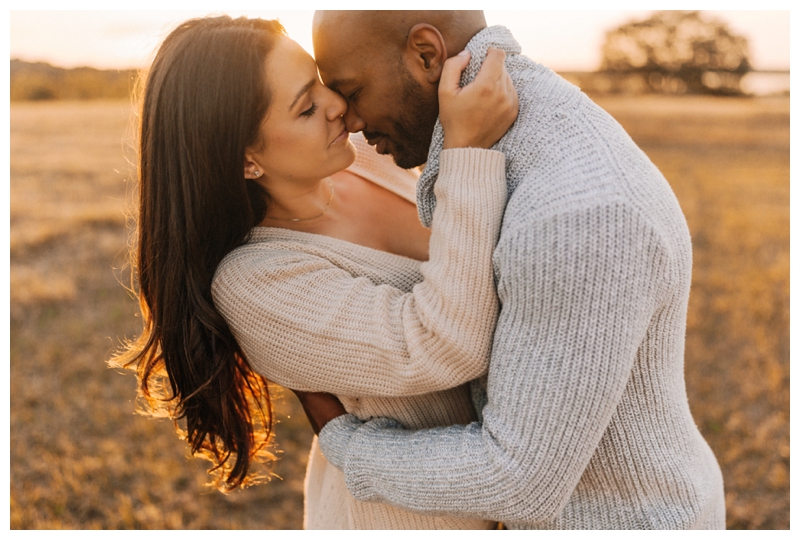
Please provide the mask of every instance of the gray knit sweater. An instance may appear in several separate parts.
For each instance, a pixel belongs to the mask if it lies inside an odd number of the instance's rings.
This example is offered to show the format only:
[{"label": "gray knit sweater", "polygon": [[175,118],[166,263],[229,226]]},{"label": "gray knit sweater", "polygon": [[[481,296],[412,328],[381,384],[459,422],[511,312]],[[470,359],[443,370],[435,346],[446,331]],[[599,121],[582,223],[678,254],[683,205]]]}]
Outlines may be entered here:
[{"label": "gray knit sweater", "polygon": [[[479,32],[467,46],[473,56],[462,82],[473,79],[490,45],[507,51],[506,65],[520,97],[520,114],[514,126],[495,147],[506,154],[507,183],[510,196],[494,256],[494,270],[501,307],[487,379],[474,385],[476,398],[483,403],[482,422],[423,430],[405,430],[392,420],[377,418],[364,423],[350,415],[337,418],[323,429],[319,443],[327,459],[344,470],[348,489],[357,500],[387,502],[416,512],[468,516],[503,521],[511,528],[552,529],[725,528],[725,511],[722,478],[718,463],[694,423],[688,406],[683,370],[687,305],[691,280],[691,243],[685,219],[668,182],[616,122],[570,83],[524,56],[509,30],[495,26]],[[442,140],[441,125],[436,124],[427,166],[418,186],[418,204],[423,222],[430,223]]]}]

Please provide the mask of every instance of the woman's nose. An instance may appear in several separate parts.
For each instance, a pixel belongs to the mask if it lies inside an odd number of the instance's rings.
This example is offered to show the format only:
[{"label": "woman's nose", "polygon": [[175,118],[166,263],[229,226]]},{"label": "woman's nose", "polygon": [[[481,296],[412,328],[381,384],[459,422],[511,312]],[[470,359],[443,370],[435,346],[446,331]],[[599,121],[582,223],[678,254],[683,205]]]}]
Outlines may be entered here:
[{"label": "woman's nose", "polygon": [[348,104],[344,97],[336,92],[330,91],[330,95],[332,96],[332,101],[328,109],[328,119],[332,121],[340,117],[344,116],[348,108]]}]

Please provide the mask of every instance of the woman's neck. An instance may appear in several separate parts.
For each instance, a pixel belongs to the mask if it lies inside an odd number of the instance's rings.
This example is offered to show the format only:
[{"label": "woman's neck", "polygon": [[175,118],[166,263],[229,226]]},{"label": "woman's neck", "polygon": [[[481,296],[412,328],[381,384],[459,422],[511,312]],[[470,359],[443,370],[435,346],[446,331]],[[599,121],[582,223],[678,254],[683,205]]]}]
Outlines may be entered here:
[{"label": "woman's neck", "polygon": [[333,201],[335,192],[332,180],[328,177],[316,182],[311,188],[299,188],[295,186],[286,186],[282,189],[273,187],[269,190],[270,198],[265,218],[260,225],[265,226],[283,226],[280,224],[286,224],[316,221],[327,213]]},{"label": "woman's neck", "polygon": [[275,227],[330,237],[378,250],[422,261],[427,260],[430,231],[421,225],[414,204],[380,186],[345,169],[333,175],[335,194],[329,209],[322,217],[310,221],[290,222],[265,220],[261,226]]}]

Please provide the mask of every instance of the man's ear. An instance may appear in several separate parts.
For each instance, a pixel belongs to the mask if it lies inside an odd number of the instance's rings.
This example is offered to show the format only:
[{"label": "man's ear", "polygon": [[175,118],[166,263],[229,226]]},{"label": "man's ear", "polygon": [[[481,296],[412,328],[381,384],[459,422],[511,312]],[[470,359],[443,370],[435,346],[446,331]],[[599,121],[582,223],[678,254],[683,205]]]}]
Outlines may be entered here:
[{"label": "man's ear", "polygon": [[406,45],[406,52],[411,63],[410,68],[423,76],[430,84],[437,84],[440,78],[443,65],[447,57],[447,51],[444,39],[439,31],[433,25],[421,23],[413,26],[410,30]]}]

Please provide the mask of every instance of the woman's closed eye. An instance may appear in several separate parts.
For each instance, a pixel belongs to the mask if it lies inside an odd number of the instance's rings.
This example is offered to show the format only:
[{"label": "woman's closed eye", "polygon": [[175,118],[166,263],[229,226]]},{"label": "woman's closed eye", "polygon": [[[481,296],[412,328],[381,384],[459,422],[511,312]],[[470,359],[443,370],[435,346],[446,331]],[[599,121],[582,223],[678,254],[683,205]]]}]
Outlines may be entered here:
[{"label": "woman's closed eye", "polygon": [[302,116],[310,117],[311,116],[316,112],[317,108],[317,104],[312,102],[312,103],[311,107],[299,114]]}]

